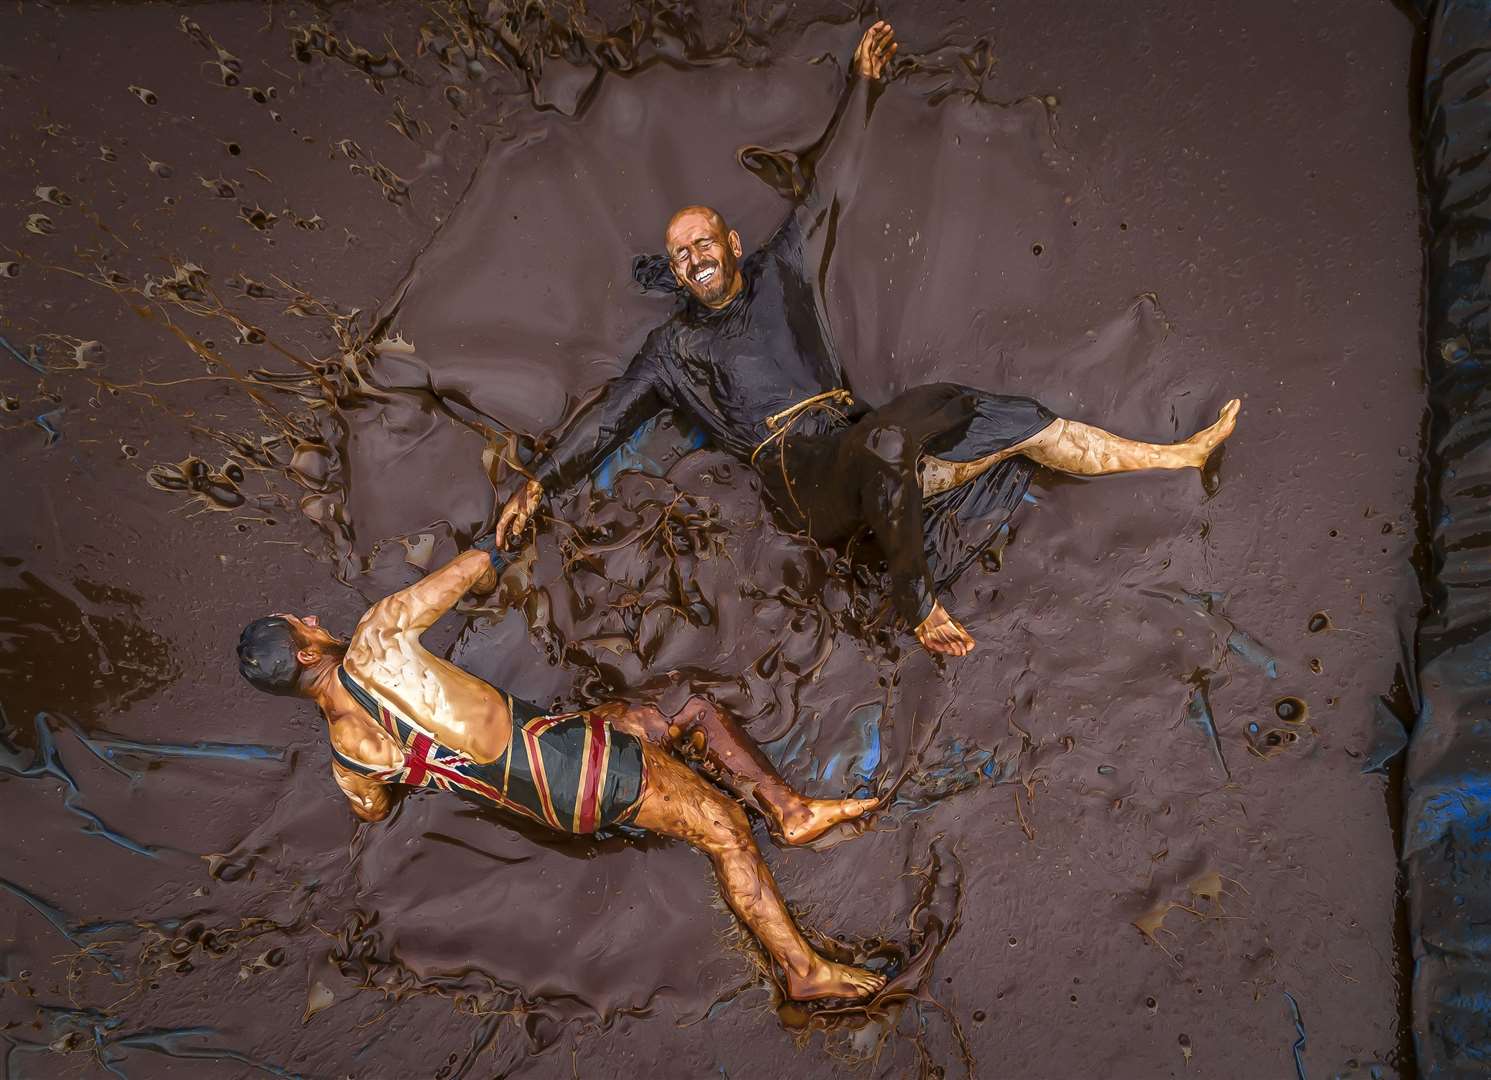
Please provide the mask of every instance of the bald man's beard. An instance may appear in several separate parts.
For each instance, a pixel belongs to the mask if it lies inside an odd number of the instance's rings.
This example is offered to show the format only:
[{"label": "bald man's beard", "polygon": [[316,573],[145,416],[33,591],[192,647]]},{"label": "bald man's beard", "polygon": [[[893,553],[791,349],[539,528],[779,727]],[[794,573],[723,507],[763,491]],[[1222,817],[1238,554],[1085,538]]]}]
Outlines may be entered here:
[{"label": "bald man's beard", "polygon": [[685,282],[691,294],[703,304],[710,306],[720,303],[728,294],[735,277],[737,265],[734,259],[730,258],[723,261],[705,260],[692,265]]}]

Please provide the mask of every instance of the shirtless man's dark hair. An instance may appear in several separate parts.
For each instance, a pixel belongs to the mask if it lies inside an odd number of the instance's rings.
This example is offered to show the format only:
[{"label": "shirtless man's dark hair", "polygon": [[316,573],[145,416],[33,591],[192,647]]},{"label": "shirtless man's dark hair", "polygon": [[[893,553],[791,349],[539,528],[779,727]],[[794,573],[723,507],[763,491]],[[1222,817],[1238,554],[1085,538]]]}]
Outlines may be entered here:
[{"label": "shirtless man's dark hair", "polygon": [[870,408],[850,395],[831,339],[820,285],[835,231],[844,228],[841,211],[859,178],[865,131],[896,43],[891,27],[881,20],[867,29],[856,50],[842,97],[824,134],[798,161],[792,182],[798,203],[762,248],[745,258],[739,236],[715,208],[691,205],[672,215],[664,235],[666,258],[686,302],[651,333],[624,373],[609,382],[547,453],[531,464],[531,478],[509,498],[497,522],[497,542],[505,544],[522,531],[544,495],[562,491],[589,473],[651,416],[669,407],[684,414],[719,447],[748,462],[760,472],[764,490],[786,521],[821,543],[841,546],[868,528],[888,563],[893,604],[927,650],[960,657],[974,648],[974,638],[946,611],[936,594],[979,558],[1019,503],[1036,465],[1084,476],[1153,469],[1201,468],[1234,428],[1240,402],[1228,400],[1215,423],[1176,445],[1137,442],[1053,413],[1033,400],[950,383],[915,386],[879,408]]},{"label": "shirtless man's dark hair", "polygon": [[671,718],[648,706],[613,703],[586,712],[547,714],[425,650],[420,636],[467,593],[488,594],[498,585],[492,559],[480,550],[466,552],[413,586],[374,604],[344,642],[325,630],[314,615],[276,614],[245,626],[238,645],[239,670],[258,690],[310,699],[327,719],[336,782],[363,821],[382,821],[406,787],[436,787],[524,817],[562,833],[588,834],[608,826],[629,825],[689,842],[711,857],[728,903],[782,970],[786,994],[797,999],[866,998],[885,983],[876,973],[828,961],[810,946],[796,927],[756,844],[741,806],[691,769],[680,754],[685,747],[765,817],[786,843],[802,845],[876,807],[878,799],[812,800],[793,791],[733,719],[705,698],[695,697]]}]

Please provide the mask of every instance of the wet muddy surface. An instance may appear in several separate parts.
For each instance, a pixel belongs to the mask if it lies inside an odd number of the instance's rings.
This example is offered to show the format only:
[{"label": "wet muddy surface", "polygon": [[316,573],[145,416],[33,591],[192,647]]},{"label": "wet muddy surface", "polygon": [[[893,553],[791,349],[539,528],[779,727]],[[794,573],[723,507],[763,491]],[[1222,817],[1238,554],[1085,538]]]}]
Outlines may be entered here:
[{"label": "wet muddy surface", "polygon": [[891,622],[878,579],[778,529],[748,468],[664,425],[548,516],[492,603],[447,620],[430,637],[460,664],[532,701],[576,705],[617,697],[676,705],[700,690],[737,712],[789,779],[816,796],[895,791],[866,834],[802,851],[761,842],[787,896],[823,948],[895,966],[897,991],[865,1010],[784,1007],[694,851],[635,835],[560,841],[434,793],[407,800],[391,823],[358,827],[331,779],[323,727],[307,707],[254,694],[229,663],[240,625],[272,609],[312,612],[339,628],[483,531],[516,479],[511,466],[627,359],[669,307],[630,280],[676,206],[708,200],[757,245],[786,211],[766,154],[736,161],[740,148],[802,149],[822,130],[859,29],[834,5],[653,14],[362,5],[29,6],[6,16],[0,220],[0,432],[9,511],[0,522],[0,1039],[8,1076],[244,1076],[1292,1076],[1298,1039],[1309,1075],[1407,1075],[1389,777],[1367,770],[1392,748],[1383,715],[1420,593],[1410,565],[1422,406],[1418,354],[1420,248],[1407,93],[1414,26],[1389,4],[1141,5],[1116,23],[1076,4],[975,12],[958,3],[885,8],[903,44],[823,281],[851,388],[871,403],[930,380],[1035,396],[1060,414],[1157,441],[1188,435],[1235,395],[1244,409],[1212,494],[1194,474],[1071,481],[1040,473],[1006,543],[960,581],[948,606],[981,643],[966,660],[934,662]]}]

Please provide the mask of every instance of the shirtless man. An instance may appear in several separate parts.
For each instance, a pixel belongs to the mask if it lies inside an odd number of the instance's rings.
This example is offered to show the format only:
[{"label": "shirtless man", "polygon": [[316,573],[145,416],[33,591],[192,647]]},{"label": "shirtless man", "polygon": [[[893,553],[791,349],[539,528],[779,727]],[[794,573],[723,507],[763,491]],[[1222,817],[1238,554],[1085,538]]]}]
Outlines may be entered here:
[{"label": "shirtless man", "polygon": [[437,787],[528,818],[561,833],[587,834],[622,823],[687,841],[711,857],[727,901],[782,971],[787,995],[800,1000],[869,997],[885,983],[878,974],[829,961],[812,949],[796,927],[755,842],[742,807],[693,771],[679,756],[684,748],[764,815],[787,844],[804,844],[876,807],[878,799],[807,799],[792,790],[733,719],[704,698],[694,697],[672,718],[648,707],[614,703],[586,712],[549,715],[429,653],[420,636],[469,592],[481,595],[496,589],[495,557],[475,549],[369,609],[345,642],[321,627],[316,616],[278,614],[247,625],[238,644],[239,671],[259,690],[313,700],[327,720],[335,779],[358,817],[371,823],[387,818],[404,788]]},{"label": "shirtless man", "polygon": [[842,205],[857,179],[864,136],[886,66],[897,48],[891,27],[881,20],[869,28],[857,47],[845,88],[826,133],[801,158],[793,182],[797,204],[763,247],[745,259],[740,237],[714,208],[690,205],[674,214],[665,231],[666,263],[639,260],[639,282],[679,292],[683,301],[670,318],[651,333],[624,373],[608,382],[551,448],[530,465],[530,479],[509,498],[497,521],[499,546],[519,535],[544,496],[563,491],[587,475],[650,417],[669,407],[688,416],[718,446],[756,467],[771,500],[790,525],[826,545],[840,545],[868,527],[888,562],[893,605],[927,650],[960,657],[974,648],[974,639],[946,610],[936,595],[976,560],[1017,506],[1037,465],[1084,476],[1152,469],[1200,468],[1234,428],[1240,402],[1228,401],[1215,424],[1174,445],[1136,442],[1055,414],[1028,398],[999,395],[952,383],[914,387],[878,409],[869,409],[849,393],[830,337],[821,288]]}]

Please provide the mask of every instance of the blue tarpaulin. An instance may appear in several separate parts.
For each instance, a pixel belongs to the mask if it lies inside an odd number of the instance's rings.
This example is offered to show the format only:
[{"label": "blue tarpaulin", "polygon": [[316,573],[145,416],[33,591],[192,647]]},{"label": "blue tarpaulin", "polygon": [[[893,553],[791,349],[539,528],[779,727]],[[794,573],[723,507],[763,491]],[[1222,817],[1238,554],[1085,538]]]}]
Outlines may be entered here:
[{"label": "blue tarpaulin", "polygon": [[1413,958],[1413,1021],[1419,1071],[1424,1078],[1491,1076],[1491,0],[1424,0],[1427,27],[1422,108],[1422,157],[1427,213],[1425,340],[1430,418],[1425,465],[1427,523],[1432,541],[1426,605],[1417,633],[1418,714],[1408,751],[1402,855],[1407,875]]}]

